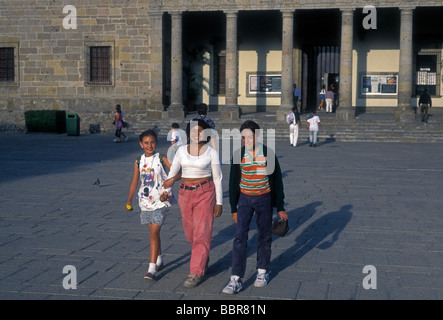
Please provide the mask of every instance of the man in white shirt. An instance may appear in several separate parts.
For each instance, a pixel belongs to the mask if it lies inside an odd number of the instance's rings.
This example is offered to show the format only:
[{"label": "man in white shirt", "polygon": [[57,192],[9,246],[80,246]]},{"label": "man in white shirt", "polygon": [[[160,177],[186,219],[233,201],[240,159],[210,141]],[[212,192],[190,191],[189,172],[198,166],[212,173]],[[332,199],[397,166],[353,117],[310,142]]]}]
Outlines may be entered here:
[{"label": "man in white shirt", "polygon": [[184,144],[183,143],[180,133],[178,131],[179,127],[180,128],[178,123],[173,123],[171,127],[171,145],[175,147],[175,149],[179,149],[177,148]]},{"label": "man in white shirt", "polygon": [[299,128],[301,128],[301,124],[299,115],[296,107],[295,106],[292,108],[292,112],[287,115],[286,120],[286,121],[289,126],[290,136],[290,142],[291,146],[296,147],[299,133]]},{"label": "man in white shirt", "polygon": [[316,112],[314,108],[313,110],[307,119],[307,129],[309,132],[310,147],[316,147],[318,131],[321,130],[321,126],[320,119],[316,114]]}]

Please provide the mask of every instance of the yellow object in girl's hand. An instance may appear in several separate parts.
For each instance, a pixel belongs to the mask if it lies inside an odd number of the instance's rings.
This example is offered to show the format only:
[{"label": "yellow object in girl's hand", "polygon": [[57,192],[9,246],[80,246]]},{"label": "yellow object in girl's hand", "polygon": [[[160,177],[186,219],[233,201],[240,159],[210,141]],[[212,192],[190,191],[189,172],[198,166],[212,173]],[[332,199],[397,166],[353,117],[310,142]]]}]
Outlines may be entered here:
[{"label": "yellow object in girl's hand", "polygon": [[126,205],[126,210],[129,211],[133,211],[133,209],[131,205],[129,204]]}]

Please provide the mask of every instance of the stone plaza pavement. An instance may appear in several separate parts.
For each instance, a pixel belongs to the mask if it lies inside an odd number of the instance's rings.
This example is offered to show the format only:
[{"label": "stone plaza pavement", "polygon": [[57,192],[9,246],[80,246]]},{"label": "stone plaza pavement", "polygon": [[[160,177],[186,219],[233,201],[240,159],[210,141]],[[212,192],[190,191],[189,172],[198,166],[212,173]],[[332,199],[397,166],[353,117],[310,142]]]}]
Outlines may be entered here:
[{"label": "stone plaza pavement", "polygon": [[[36,133],[30,134],[0,133],[0,299],[57,300],[123,299],[176,300],[222,300],[226,301],[255,300],[395,300],[405,299],[424,300],[443,299],[443,145],[438,143],[365,143],[322,140],[317,148],[309,148],[307,141],[300,141],[297,148],[290,147],[288,141],[279,140],[275,143],[284,178],[287,211],[289,215],[290,230],[287,236],[273,239],[269,285],[263,288],[254,288],[257,232],[253,222],[249,236],[247,270],[243,290],[233,297],[221,293],[230,276],[231,249],[235,227],[231,218],[228,195],[229,165],[223,165],[224,207],[223,215],[215,220],[208,276],[194,289],[183,288],[183,281],[189,272],[190,246],[184,238],[178,206],[172,208],[161,231],[161,242],[165,265],[155,281],[145,280],[149,247],[147,227],[140,224],[138,212],[128,213],[124,209],[132,176],[133,161],[141,152],[136,136],[131,136],[128,142],[119,144],[112,142],[113,136],[104,134],[83,134],[79,136]],[[162,135],[157,151],[166,152],[168,144]],[[69,275],[76,288],[65,289],[63,283]],[[63,271],[65,266],[73,266],[75,271]],[[92,185],[98,178],[102,181],[99,187]],[[177,195],[178,182],[173,187]]]}]

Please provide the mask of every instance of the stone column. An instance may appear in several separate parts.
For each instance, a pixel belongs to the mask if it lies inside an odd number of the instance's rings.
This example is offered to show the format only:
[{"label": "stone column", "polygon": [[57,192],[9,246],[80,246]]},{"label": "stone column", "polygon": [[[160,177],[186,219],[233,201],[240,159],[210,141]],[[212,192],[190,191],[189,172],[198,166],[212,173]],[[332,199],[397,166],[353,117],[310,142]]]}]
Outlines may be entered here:
[{"label": "stone column", "polygon": [[281,105],[276,115],[276,121],[284,121],[287,115],[291,110],[293,106],[293,95],[292,91],[293,85],[293,55],[294,15],[294,11],[282,11],[282,64],[281,87]]},{"label": "stone column", "polygon": [[150,78],[149,91],[147,99],[147,118],[162,118],[163,108],[162,96],[163,92],[162,65],[163,66],[162,44],[163,40],[162,36],[163,32],[163,12],[149,14],[150,26],[149,39],[150,37],[150,48],[151,52],[150,59],[151,71]]},{"label": "stone column", "polygon": [[182,12],[173,12],[171,15],[171,104],[168,108],[168,118],[184,118],[183,94],[182,57]]},{"label": "stone column", "polygon": [[413,81],[413,72],[412,68],[413,64],[413,8],[400,8],[401,12],[400,39],[400,43],[398,85],[398,104],[394,116],[397,121],[407,122],[415,120],[415,115],[411,105],[411,100]]},{"label": "stone column", "polygon": [[339,120],[347,121],[355,119],[355,111],[352,106],[352,60],[353,38],[353,21],[354,9],[343,9],[342,13],[341,44],[340,60],[339,81],[339,106],[336,112],[336,118]]},{"label": "stone column", "polygon": [[225,104],[220,111],[222,119],[238,119],[240,118],[238,103],[238,64],[237,41],[237,22],[238,12],[227,11],[226,14],[226,99]]}]

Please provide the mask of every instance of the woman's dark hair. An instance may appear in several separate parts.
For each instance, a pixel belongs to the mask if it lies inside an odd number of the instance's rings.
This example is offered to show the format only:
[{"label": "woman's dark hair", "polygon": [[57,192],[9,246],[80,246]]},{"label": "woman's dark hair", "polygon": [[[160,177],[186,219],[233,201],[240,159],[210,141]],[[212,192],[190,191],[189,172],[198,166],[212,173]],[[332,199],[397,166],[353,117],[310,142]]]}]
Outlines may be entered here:
[{"label": "woman's dark hair", "polygon": [[240,130],[241,133],[244,129],[250,129],[255,135],[255,131],[260,129],[259,125],[255,122],[251,120],[247,120],[241,125]]},{"label": "woman's dark hair", "polygon": [[156,142],[158,141],[157,134],[153,129],[148,129],[141,133],[139,137],[139,141],[142,142],[144,137],[149,136],[150,136],[154,137]]},{"label": "woman's dark hair", "polygon": [[206,115],[207,113],[208,108],[206,104],[204,103],[200,103],[197,108],[197,113],[200,115]]},{"label": "woman's dark hair", "polygon": [[[202,128],[203,130],[211,128],[207,122],[202,119],[194,119],[188,123],[186,127],[187,143],[188,144],[190,144],[190,133],[191,125],[194,126],[196,125]],[[207,139],[205,143],[208,143],[210,140],[211,138],[209,133]]]}]

